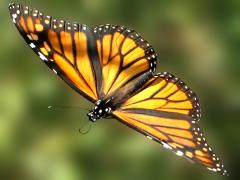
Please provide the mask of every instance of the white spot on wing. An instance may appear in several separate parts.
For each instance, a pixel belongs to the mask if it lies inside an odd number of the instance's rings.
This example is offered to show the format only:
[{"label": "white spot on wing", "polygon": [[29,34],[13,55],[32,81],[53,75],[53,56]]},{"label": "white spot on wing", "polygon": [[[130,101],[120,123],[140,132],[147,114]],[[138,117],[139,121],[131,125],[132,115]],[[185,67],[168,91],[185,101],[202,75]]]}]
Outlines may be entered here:
[{"label": "white spot on wing", "polygon": [[162,142],[164,148],[168,149],[172,149],[172,147],[166,143],[164,142]]},{"label": "white spot on wing", "polygon": [[57,72],[54,68],[53,71],[56,75],[57,73]]},{"label": "white spot on wing", "polygon": [[145,136],[149,139],[151,140],[154,139],[150,136]]},{"label": "white spot on wing", "polygon": [[181,156],[183,156],[183,152],[178,150],[176,153],[176,155]]},{"label": "white spot on wing", "polygon": [[38,52],[39,56],[43,61],[47,61],[48,59],[40,52]]},{"label": "white spot on wing", "polygon": [[31,40],[32,40],[31,34],[30,36],[28,33],[27,37]]},{"label": "white spot on wing", "polygon": [[217,172],[216,171],[218,170],[215,168],[206,168],[209,169],[211,171]]},{"label": "white spot on wing", "polygon": [[28,45],[32,48],[36,48],[35,44],[31,43]]},{"label": "white spot on wing", "polygon": [[13,14],[12,16],[15,20],[17,18],[17,14]]}]

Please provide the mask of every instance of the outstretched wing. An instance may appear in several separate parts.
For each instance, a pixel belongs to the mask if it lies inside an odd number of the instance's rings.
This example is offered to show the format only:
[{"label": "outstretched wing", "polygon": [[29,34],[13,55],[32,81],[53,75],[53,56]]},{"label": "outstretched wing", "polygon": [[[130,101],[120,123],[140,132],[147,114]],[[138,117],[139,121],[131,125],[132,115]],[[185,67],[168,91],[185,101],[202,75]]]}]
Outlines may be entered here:
[{"label": "outstretched wing", "polygon": [[198,100],[196,94],[189,89],[181,80],[168,73],[160,73],[149,80],[138,92],[123,103],[119,109],[113,111],[113,115],[122,122],[144,134],[148,137],[162,144],[166,148],[176,153],[177,155],[186,157],[203,165],[209,169],[215,171],[222,173],[223,175],[227,173],[219,159],[213,152],[211,147],[208,144],[198,124],[198,122],[200,115],[200,109]]},{"label": "outstretched wing", "polygon": [[102,25],[94,28],[94,32],[97,40],[97,44],[98,54],[102,69],[102,82],[101,95],[103,98],[107,95],[107,98],[116,92],[116,90],[120,89],[126,85],[130,84],[138,78],[141,77],[140,79],[145,78],[144,73],[153,72],[156,68],[156,54],[153,49],[151,45],[145,40],[135,31],[131,29],[122,26],[112,25],[106,24],[108,25]]},{"label": "outstretched wing", "polygon": [[12,19],[22,36],[34,51],[48,66],[74,89],[92,101],[96,101],[98,97],[97,87],[100,81],[96,79],[102,76],[99,71],[100,65],[98,60],[95,40],[92,31],[85,25],[74,23],[66,22],[62,20],[56,20],[49,16],[45,16],[37,10],[33,10],[27,6],[22,6],[18,4],[10,4],[9,8]]}]

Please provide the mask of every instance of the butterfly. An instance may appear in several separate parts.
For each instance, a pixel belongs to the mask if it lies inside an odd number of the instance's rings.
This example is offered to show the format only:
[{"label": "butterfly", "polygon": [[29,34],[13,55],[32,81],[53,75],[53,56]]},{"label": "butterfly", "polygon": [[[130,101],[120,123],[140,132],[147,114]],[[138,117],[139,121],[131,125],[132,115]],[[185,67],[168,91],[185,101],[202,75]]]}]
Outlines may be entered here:
[{"label": "butterfly", "polygon": [[199,101],[196,94],[180,79],[169,73],[165,72],[154,74],[157,62],[157,54],[149,43],[141,37],[141,35],[134,30],[123,26],[109,24],[97,26],[92,28],[84,24],[74,23],[62,20],[55,19],[29,7],[16,4],[10,4],[9,9],[11,17],[18,30],[27,43],[31,48],[50,69],[67,83],[71,87],[94,104],[94,108],[87,114],[90,121],[95,122],[102,118],[112,117],[116,119],[162,145],[167,149],[179,155],[196,162],[206,167],[210,170],[226,175],[227,171],[222,163],[207,142],[199,125],[199,121],[201,113]]}]

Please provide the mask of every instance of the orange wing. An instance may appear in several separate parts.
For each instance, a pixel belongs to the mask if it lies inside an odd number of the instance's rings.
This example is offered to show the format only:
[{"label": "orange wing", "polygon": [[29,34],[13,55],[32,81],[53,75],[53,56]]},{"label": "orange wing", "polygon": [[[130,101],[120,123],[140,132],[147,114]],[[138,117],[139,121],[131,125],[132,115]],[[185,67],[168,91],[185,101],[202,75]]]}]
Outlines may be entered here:
[{"label": "orange wing", "polygon": [[144,134],[149,138],[161,143],[164,147],[176,153],[177,155],[186,157],[203,165],[209,169],[215,171],[222,173],[223,175],[227,173],[219,159],[213,152],[211,147],[208,144],[198,124],[198,122],[200,115],[200,109],[198,100],[196,94],[191,91],[181,80],[168,73],[160,73],[149,80],[142,89],[123,103],[117,110],[113,111],[113,115],[122,122]]},{"label": "orange wing", "polygon": [[94,55],[93,51],[97,52],[94,39],[88,39],[94,35],[86,25],[82,25],[75,23],[71,23],[60,20],[56,20],[49,16],[45,16],[37,10],[33,10],[26,6],[22,6],[17,4],[11,4],[9,8],[12,19],[21,34],[29,45],[35,52],[48,66],[74,89],[92,101],[96,101],[98,98],[96,75],[95,68],[96,70],[99,63],[97,59],[97,55]]},{"label": "orange wing", "polygon": [[131,83],[139,77],[143,78],[143,74],[149,72],[155,71],[156,67],[156,54],[153,49],[151,45],[146,41],[135,31],[131,29],[122,26],[112,25],[107,24],[94,28],[94,31],[97,41],[98,56],[102,67],[102,90],[101,88],[102,97],[109,97],[113,94],[119,89]]}]

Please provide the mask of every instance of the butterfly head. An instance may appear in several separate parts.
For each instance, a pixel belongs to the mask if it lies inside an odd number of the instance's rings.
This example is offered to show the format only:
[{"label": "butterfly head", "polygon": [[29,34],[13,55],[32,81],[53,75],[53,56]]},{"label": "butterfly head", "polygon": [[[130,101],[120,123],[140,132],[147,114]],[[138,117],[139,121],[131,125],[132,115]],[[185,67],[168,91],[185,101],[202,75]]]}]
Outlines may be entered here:
[{"label": "butterfly head", "polygon": [[108,104],[104,101],[100,100],[96,102],[94,109],[90,111],[87,115],[88,115],[90,121],[94,122],[103,117],[107,117],[111,111],[111,108],[106,105]]}]

